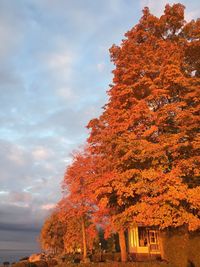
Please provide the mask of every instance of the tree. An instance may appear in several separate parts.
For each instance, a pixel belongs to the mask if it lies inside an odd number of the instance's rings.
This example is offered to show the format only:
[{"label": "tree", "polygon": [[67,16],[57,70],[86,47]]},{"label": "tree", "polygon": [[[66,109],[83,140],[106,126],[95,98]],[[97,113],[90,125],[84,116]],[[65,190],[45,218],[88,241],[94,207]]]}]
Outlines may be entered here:
[{"label": "tree", "polygon": [[80,212],[79,208],[75,207],[74,207],[72,203],[70,203],[68,199],[62,199],[59,203],[59,211],[60,219],[67,229],[64,236],[63,235],[64,244],[64,248],[65,252],[69,253],[73,253],[82,251],[83,253],[83,260],[85,260],[87,256],[87,251],[93,247],[93,243],[96,237],[96,229],[95,225],[91,222],[91,218],[85,213],[84,214]]},{"label": "tree", "polygon": [[132,222],[140,223],[157,226],[161,229],[184,226],[189,230],[195,230],[200,228],[200,178],[199,167],[200,159],[199,155],[200,149],[199,117],[200,57],[200,19],[186,23],[184,19],[184,5],[176,4],[172,6],[166,5],[164,13],[159,19],[150,13],[148,8],[144,8],[143,15],[138,24],[125,34],[125,38],[120,46],[113,45],[110,51],[112,60],[115,66],[113,82],[108,92],[110,101],[105,105],[103,113],[97,118],[90,121],[88,127],[91,131],[88,140],[89,148],[74,155],[74,160],[67,170],[64,178],[63,187],[65,191],[63,198],[59,204],[60,209],[59,216],[66,225],[64,241],[66,249],[82,247],[84,258],[86,258],[89,243],[87,239],[89,230],[94,238],[96,232],[93,222],[95,217],[100,219],[106,227],[106,233],[118,231],[122,262],[127,260],[126,247],[124,232]]},{"label": "tree", "polygon": [[113,224],[120,232],[120,242],[122,257],[122,261],[126,261],[125,243],[123,231],[131,221],[152,225],[156,225],[162,228],[186,225],[190,231],[200,228],[200,187],[199,164],[200,160],[199,107],[200,66],[199,58],[200,54],[200,19],[186,23],[184,19],[184,5],[176,4],[172,6],[166,5],[164,13],[159,19],[150,13],[148,8],[144,8],[142,17],[138,24],[125,34],[125,38],[120,46],[113,45],[110,51],[112,60],[115,65],[113,83],[108,91],[109,101],[100,117],[90,121],[88,128],[92,130],[88,141],[90,145],[90,150],[92,154],[99,158],[97,168],[101,169],[101,175],[97,175],[96,184],[96,196],[109,210]]},{"label": "tree", "polygon": [[66,244],[71,246],[78,245],[82,249],[83,253],[83,259],[85,260],[87,256],[87,250],[92,247],[93,242],[97,234],[96,228],[94,224],[92,215],[95,210],[95,204],[92,199],[90,190],[92,170],[91,167],[92,162],[90,157],[88,155],[86,150],[82,152],[78,152],[74,154],[74,158],[72,164],[68,167],[64,177],[63,184],[63,188],[66,192],[63,198],[59,204],[61,217],[67,225],[67,231],[65,237]]},{"label": "tree", "polygon": [[63,237],[64,237],[66,231],[66,227],[65,226],[59,219],[58,213],[55,210],[46,220],[42,227],[39,240],[40,240],[40,242],[42,249],[55,253],[62,252],[64,249],[64,241]]}]

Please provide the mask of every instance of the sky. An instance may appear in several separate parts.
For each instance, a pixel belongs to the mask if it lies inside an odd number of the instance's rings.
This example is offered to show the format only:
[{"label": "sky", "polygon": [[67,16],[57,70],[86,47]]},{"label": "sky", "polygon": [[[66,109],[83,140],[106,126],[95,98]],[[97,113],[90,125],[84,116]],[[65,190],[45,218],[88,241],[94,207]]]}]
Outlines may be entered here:
[{"label": "sky", "polygon": [[[112,82],[112,71],[114,67],[110,62],[109,49],[114,43],[118,45],[124,37],[124,33],[136,24],[141,16],[141,11],[144,6],[148,6],[154,15],[160,16],[166,3],[174,3],[174,1],[154,0],[0,0],[0,126],[0,249],[29,249],[36,250],[38,245],[36,240],[43,222],[61,196],[61,183],[65,171],[71,160],[71,153],[85,142],[88,134],[86,127],[89,120],[98,116],[107,100],[106,92]],[[200,2],[196,0],[181,0],[186,7],[186,20],[196,19],[200,14]]]}]

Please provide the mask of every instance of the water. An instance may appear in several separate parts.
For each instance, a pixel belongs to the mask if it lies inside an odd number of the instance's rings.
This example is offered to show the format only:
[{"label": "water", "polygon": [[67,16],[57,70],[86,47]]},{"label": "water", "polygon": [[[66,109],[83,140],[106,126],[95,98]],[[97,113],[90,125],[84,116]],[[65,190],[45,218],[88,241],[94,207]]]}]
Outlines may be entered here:
[{"label": "water", "polygon": [[19,261],[20,258],[21,260],[21,258],[30,256],[31,254],[38,253],[38,250],[37,252],[32,250],[0,250],[0,264],[1,264],[6,261],[9,261],[10,263]]}]

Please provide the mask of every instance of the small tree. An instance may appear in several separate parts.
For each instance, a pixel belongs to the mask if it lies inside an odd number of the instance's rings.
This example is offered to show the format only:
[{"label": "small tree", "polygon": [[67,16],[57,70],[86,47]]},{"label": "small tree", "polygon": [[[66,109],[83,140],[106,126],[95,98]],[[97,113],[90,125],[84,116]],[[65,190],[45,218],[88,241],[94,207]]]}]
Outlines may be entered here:
[{"label": "small tree", "polygon": [[39,240],[42,248],[43,249],[47,251],[53,252],[54,254],[61,253],[64,249],[64,240],[63,238],[65,234],[66,230],[66,228],[64,224],[59,220],[59,216],[57,212],[55,210],[46,220],[42,227]]},{"label": "small tree", "polygon": [[[93,241],[97,233],[95,225],[93,223],[93,214],[95,210],[95,204],[91,197],[91,189],[90,191],[91,180],[90,178],[92,174],[91,171],[91,160],[86,151],[82,153],[77,153],[74,155],[74,159],[71,165],[68,167],[64,177],[63,184],[63,188],[67,191],[59,205],[61,209],[61,215],[66,223],[68,231],[66,233],[65,237],[66,243],[71,243],[71,242],[79,244],[83,252],[83,259],[85,260],[87,256],[87,250],[92,247]],[[82,245],[80,245],[80,241],[82,241]],[[79,237],[81,232],[81,238]],[[71,231],[68,230],[71,229]]]}]

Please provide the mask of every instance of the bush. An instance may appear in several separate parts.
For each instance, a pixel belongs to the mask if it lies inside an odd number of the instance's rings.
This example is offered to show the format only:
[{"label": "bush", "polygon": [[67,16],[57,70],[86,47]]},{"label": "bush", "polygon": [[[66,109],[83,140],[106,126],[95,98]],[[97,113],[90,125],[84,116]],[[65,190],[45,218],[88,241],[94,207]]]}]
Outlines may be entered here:
[{"label": "bush", "polygon": [[109,252],[102,254],[103,261],[107,262],[112,261],[114,261],[115,253]]},{"label": "bush", "polygon": [[25,261],[20,261],[12,264],[12,267],[37,267],[35,263],[36,262],[30,262],[27,260],[23,260]]},{"label": "bush", "polygon": [[[12,263],[12,267],[29,267],[30,265],[29,261],[19,261],[21,262],[17,262],[13,264]],[[30,267],[34,267],[36,266],[32,266]]]},{"label": "bush", "polygon": [[[78,267],[76,266],[83,267],[174,267],[173,265],[169,265],[165,263],[153,262],[143,262],[127,263],[114,262],[110,263],[89,263],[87,264],[83,263],[76,265],[78,264],[71,264],[63,265],[65,264],[59,265],[57,266],[59,267]],[[181,267],[183,266],[178,266]]]},{"label": "bush", "polygon": [[34,262],[35,266],[38,267],[48,267],[48,263],[46,261],[42,260],[40,261],[38,261]]},{"label": "bush", "polygon": [[119,262],[121,261],[121,254],[119,253],[113,253],[109,252],[100,254],[100,252],[98,253],[92,254],[90,258],[92,262],[96,262],[94,263],[101,262],[108,262],[112,261]]},{"label": "bush", "polygon": [[58,263],[56,259],[50,259],[48,260],[47,261],[48,267],[52,267],[58,265]]},{"label": "bush", "polygon": [[18,260],[20,261],[25,261],[29,260],[29,257],[24,257],[20,259]]}]

